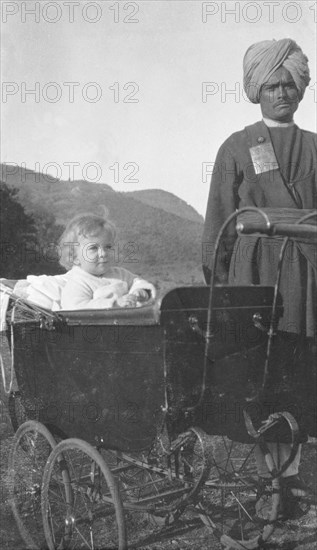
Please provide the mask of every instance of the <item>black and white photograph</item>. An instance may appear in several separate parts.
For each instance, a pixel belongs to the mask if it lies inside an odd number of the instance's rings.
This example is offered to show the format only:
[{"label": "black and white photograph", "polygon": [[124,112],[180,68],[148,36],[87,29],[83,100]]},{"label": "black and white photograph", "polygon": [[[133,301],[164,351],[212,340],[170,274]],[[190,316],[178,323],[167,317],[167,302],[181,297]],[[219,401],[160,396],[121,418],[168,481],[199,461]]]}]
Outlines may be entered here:
[{"label": "black and white photograph", "polygon": [[0,102],[0,550],[316,550],[317,542],[317,1],[309,0],[203,1],[199,0],[0,0],[1,97]]}]

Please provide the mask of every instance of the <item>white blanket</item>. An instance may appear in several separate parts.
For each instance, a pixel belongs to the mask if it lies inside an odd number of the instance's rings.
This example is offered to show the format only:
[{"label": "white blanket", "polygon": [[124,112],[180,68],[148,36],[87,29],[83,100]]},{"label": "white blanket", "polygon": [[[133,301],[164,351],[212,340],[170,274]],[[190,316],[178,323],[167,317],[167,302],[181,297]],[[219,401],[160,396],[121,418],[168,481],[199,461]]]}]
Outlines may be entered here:
[{"label": "white blanket", "polygon": [[0,290],[0,332],[2,332],[6,330],[7,326],[6,319],[6,315],[9,301],[10,297],[10,294],[5,291],[1,289]]},{"label": "white blanket", "polygon": [[52,276],[42,275],[39,276],[29,275],[26,280],[21,280],[17,282],[14,289],[14,293],[20,297],[30,301],[41,307],[54,311],[60,310],[61,292],[67,281],[67,273],[65,274]]},{"label": "white blanket", "polygon": [[[56,311],[61,310],[61,296],[62,290],[68,281],[68,277],[71,272],[70,271],[64,274],[52,276],[42,275],[38,276],[32,275],[27,276],[27,279],[18,281],[14,288],[14,294],[35,304],[45,309]],[[152,298],[155,298],[156,290],[152,284],[140,279],[136,278],[129,292],[131,292],[141,288],[150,290]],[[141,303],[137,303],[138,307],[142,305]]]}]

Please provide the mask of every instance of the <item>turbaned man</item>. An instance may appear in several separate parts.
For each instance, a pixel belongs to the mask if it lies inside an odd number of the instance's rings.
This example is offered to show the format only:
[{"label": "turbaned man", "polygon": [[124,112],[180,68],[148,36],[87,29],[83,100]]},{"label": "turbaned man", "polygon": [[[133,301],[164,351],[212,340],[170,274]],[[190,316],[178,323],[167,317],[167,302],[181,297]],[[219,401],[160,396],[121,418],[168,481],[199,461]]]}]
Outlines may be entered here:
[{"label": "turbaned man", "polygon": [[[308,60],[295,41],[288,39],[262,41],[250,46],[245,55],[243,63],[245,92],[251,102],[260,104],[263,119],[231,135],[220,148],[216,160],[210,188],[203,238],[203,248],[212,252],[208,255],[204,254],[203,267],[207,283],[209,283],[214,265],[214,246],[219,230],[229,215],[237,209],[248,206],[276,209],[283,217],[283,211],[317,208],[317,184],[316,180],[317,138],[316,134],[299,128],[294,122],[293,117],[310,81]],[[288,245],[283,266],[280,289],[283,299],[284,313],[279,325],[285,367],[291,369],[303,369],[302,377],[307,367],[307,356],[313,369],[313,352],[316,348],[316,255],[309,244],[292,242]],[[260,284],[275,285],[280,245],[274,239],[251,236],[237,237],[234,224],[228,230],[225,246],[220,246],[215,282],[234,285]],[[284,484],[288,489],[288,495],[300,497],[306,493],[298,476],[300,448],[296,458],[284,474]],[[273,455],[279,453],[279,459],[283,462],[289,454],[289,445],[281,443],[278,452],[275,444],[271,446]],[[265,466],[258,451],[258,471],[265,477]],[[310,431],[314,429],[316,420],[312,418]],[[291,515],[290,498],[287,504]]]}]

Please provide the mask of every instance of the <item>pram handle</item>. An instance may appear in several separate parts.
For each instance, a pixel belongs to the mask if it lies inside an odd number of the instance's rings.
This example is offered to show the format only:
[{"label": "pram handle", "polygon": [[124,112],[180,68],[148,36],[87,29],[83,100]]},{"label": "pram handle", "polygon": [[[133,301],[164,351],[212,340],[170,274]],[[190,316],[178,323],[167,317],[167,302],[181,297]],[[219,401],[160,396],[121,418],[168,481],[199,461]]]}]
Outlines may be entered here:
[{"label": "pram handle", "polygon": [[308,224],[292,224],[282,223],[274,224],[262,222],[251,222],[238,222],[236,226],[237,232],[244,235],[259,233],[271,236],[286,236],[292,238],[312,239],[313,241],[317,241],[317,226]]}]

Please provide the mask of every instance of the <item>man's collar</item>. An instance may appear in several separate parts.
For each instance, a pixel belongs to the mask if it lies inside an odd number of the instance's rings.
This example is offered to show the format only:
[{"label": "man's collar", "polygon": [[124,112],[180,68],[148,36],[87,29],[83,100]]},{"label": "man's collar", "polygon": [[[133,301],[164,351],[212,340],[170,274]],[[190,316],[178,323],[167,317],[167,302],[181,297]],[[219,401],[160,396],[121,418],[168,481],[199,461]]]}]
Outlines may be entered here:
[{"label": "man's collar", "polygon": [[290,122],[281,122],[267,118],[263,117],[263,121],[266,125],[268,127],[280,127],[284,128],[294,126],[294,122],[293,120]]}]

